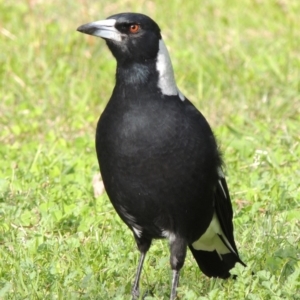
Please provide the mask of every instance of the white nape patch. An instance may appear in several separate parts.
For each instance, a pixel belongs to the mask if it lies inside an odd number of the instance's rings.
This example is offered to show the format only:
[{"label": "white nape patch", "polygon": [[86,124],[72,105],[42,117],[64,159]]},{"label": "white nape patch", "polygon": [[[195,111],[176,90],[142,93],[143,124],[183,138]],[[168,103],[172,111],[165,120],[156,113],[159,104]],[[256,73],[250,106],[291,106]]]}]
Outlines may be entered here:
[{"label": "white nape patch", "polygon": [[169,239],[170,243],[174,242],[176,237],[175,234],[167,230],[162,230],[162,236]]},{"label": "white nape patch", "polygon": [[114,19],[106,19],[108,20],[104,20],[96,21],[85,25],[88,25],[95,28],[95,30],[93,33],[94,36],[97,36],[106,39],[108,39],[120,42],[121,40],[122,42],[122,38],[121,34],[115,27],[116,20]]},{"label": "white nape patch", "polygon": [[[236,253],[230,244],[228,240],[224,234],[222,230],[218,219],[216,213],[214,213],[213,218],[209,226],[204,234],[196,241],[192,244],[193,248],[196,250],[212,251],[216,250],[220,257],[221,259],[221,254],[233,253],[237,254]],[[221,235],[224,240],[226,244],[226,246],[220,238],[219,235]]]},{"label": "white nape patch", "polygon": [[138,237],[140,238],[142,235],[142,230],[140,230],[134,227],[132,227],[133,230],[137,236]]},{"label": "white nape patch", "polygon": [[169,53],[165,45],[164,41],[160,38],[159,45],[159,51],[158,53],[156,67],[159,74],[159,77],[158,86],[161,90],[164,95],[165,95],[171,96],[178,95],[183,102],[185,99],[184,95],[181,93],[177,87],[174,76],[174,73]]}]

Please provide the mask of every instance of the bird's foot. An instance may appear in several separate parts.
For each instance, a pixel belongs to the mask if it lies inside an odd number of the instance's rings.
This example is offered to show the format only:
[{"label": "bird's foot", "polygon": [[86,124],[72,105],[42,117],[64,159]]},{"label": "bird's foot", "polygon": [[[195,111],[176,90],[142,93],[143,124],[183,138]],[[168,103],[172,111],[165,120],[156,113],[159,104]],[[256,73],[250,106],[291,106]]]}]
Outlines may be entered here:
[{"label": "bird's foot", "polygon": [[138,300],[139,298],[140,293],[138,288],[133,288],[132,291],[132,300]]}]

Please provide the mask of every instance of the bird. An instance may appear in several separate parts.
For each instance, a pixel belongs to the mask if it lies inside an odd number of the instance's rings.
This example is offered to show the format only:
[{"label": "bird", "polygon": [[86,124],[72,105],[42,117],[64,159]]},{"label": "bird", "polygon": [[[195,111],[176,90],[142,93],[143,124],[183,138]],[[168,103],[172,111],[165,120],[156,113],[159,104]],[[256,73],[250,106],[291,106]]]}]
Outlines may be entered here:
[{"label": "bird", "polygon": [[168,239],[170,251],[170,264],[172,272],[172,278],[170,300],[176,299],[180,272],[183,267],[188,247],[199,267],[206,276],[226,279],[231,276],[229,271],[238,263],[246,266],[239,256],[234,238],[233,211],[229,192],[223,170],[223,160],[216,139],[208,122],[198,109],[184,96],[177,86],[169,53],[162,37],[160,28],[154,20],[144,14],[129,12],[113,14],[106,19],[87,23],[77,28],[79,32],[104,39],[117,63],[116,67],[115,84],[110,98],[97,123],[95,143],[100,171],[107,194],[116,212],[132,232],[140,254],[138,265],[132,288],[132,300],[140,297],[139,284],[145,257],[154,239]]}]

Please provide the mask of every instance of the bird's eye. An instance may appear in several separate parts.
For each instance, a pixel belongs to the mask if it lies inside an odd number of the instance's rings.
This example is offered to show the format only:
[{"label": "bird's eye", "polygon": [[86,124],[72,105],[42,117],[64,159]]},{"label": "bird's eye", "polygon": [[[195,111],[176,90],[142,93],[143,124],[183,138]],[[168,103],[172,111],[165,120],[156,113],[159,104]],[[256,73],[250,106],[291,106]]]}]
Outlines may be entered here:
[{"label": "bird's eye", "polygon": [[140,25],[137,24],[133,24],[129,26],[129,29],[130,33],[137,33],[139,30],[140,29]]}]

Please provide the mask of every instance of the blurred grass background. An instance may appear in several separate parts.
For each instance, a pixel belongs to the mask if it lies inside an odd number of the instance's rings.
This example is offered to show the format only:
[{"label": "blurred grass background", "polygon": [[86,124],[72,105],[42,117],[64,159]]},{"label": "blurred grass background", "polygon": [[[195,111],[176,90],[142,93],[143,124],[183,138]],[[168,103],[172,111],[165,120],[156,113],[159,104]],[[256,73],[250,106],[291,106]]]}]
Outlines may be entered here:
[{"label": "blurred grass background", "polygon": [[[220,143],[226,165],[226,171],[235,213],[235,234],[240,253],[248,268],[236,267],[233,272],[239,275],[236,281],[209,280],[202,275],[189,254],[182,272],[179,295],[183,299],[300,299],[300,211],[299,207],[300,199],[300,32],[299,28],[300,2],[296,0],[268,0],[131,1],[88,1],[0,0],[0,254],[0,299],[130,299],[130,290],[138,259],[138,252],[129,231],[116,215],[106,195],[94,198],[92,180],[98,169],[94,147],[94,135],[96,123],[110,96],[114,83],[115,62],[102,40],[77,33],[76,28],[83,23],[103,19],[118,12],[131,11],[147,14],[159,24],[171,56],[178,85],[183,93],[202,111],[212,126]],[[148,299],[168,299],[170,283],[168,244],[164,241],[156,241],[149,252],[142,277],[141,288],[143,293],[150,290]]]}]

